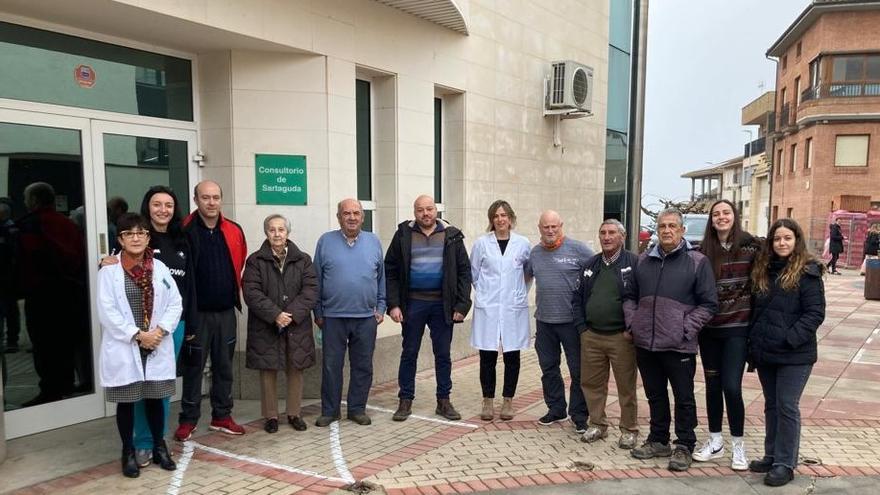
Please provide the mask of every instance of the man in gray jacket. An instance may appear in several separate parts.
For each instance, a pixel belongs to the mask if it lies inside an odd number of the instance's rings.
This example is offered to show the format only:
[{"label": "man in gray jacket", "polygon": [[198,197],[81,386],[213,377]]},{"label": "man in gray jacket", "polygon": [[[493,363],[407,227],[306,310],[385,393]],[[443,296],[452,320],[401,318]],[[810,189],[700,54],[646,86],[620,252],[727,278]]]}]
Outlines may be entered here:
[{"label": "man in gray jacket", "polygon": [[[667,208],[658,215],[657,228],[660,243],[641,255],[636,270],[635,283],[625,296],[624,310],[630,313],[631,330],[636,350],[636,357],[650,409],[650,434],[642,446],[632,450],[632,456],[641,459],[671,456],[668,468],[674,471],[686,471],[690,466],[692,453],[696,443],[695,429],[697,422],[694,382],[699,331],[717,310],[717,297],[714,274],[709,259],[697,251],[692,251],[688,242],[683,239],[684,230],[681,213],[677,210]],[[667,388],[671,385],[675,400],[675,447],[670,449],[670,406]]]}]

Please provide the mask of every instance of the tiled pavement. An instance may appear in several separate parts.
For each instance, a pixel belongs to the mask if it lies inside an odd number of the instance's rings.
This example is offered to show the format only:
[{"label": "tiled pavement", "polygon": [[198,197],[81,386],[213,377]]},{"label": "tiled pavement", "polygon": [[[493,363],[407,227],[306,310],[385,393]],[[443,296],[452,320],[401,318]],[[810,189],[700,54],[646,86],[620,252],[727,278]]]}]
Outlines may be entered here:
[{"label": "tiled pavement", "polygon": [[[292,493],[307,494],[332,492],[357,479],[381,486],[388,494],[464,493],[552,484],[578,483],[592,480],[694,477],[755,476],[735,473],[728,468],[729,457],[697,465],[685,474],[668,472],[663,461],[638,461],[614,446],[616,434],[594,445],[580,444],[570,424],[541,427],[534,421],[545,412],[540,387],[540,373],[534,352],[525,352],[515,406],[518,412],[513,421],[484,423],[478,419],[480,396],[477,358],[467,358],[454,364],[454,401],[466,420],[450,424],[433,415],[433,372],[423,372],[417,377],[420,397],[414,404],[415,416],[402,423],[391,422],[390,413],[396,406],[396,383],[376,385],[369,400],[374,425],[364,427],[344,420],[331,428],[310,427],[305,433],[284,427],[275,435],[263,433],[259,420],[248,424],[248,434],[239,438],[210,433],[177,448],[178,471],[172,475],[150,466],[136,481],[121,477],[117,462],[111,462],[21,489],[17,493],[215,493],[248,494]],[[849,274],[826,278],[827,318],[820,330],[820,358],[808,383],[801,405],[803,420],[801,455],[816,464],[800,466],[800,474],[818,477],[880,475],[880,443],[880,301],[865,301],[862,297],[863,278]],[[756,373],[746,373],[743,384],[747,407],[746,441],[751,456],[758,455],[763,436],[762,399]],[[701,415],[698,437],[701,441],[707,436],[701,370],[697,370],[697,399]],[[647,428],[647,404],[642,399],[638,407],[644,432]],[[306,407],[306,418],[313,421],[318,411],[316,403]],[[608,409],[613,421],[620,416],[614,397]]]}]

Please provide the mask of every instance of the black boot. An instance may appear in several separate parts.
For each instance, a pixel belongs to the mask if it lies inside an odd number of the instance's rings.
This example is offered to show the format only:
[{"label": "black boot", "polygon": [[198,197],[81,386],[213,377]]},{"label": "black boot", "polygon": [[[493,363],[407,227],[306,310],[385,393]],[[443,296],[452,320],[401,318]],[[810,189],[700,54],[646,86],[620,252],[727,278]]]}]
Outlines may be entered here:
[{"label": "black boot", "polygon": [[782,486],[790,482],[794,478],[793,470],[785,466],[780,465],[776,465],[765,475],[764,482],[765,485],[776,487]]},{"label": "black boot", "polygon": [[121,460],[122,472],[124,476],[131,478],[135,478],[139,477],[140,469],[137,463],[134,450],[133,449],[129,451],[123,450]]},{"label": "black boot", "polygon": [[164,440],[163,440],[158,443],[154,442],[153,455],[153,463],[159,465],[162,469],[170,471],[176,470],[176,463],[171,458],[167,449],[167,446]]}]

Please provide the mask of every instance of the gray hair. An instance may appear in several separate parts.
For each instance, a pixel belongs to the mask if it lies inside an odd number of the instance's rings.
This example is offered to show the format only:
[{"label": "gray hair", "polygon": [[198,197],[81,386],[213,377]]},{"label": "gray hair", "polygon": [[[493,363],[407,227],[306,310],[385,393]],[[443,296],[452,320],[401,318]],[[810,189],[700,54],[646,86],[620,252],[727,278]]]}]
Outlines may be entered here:
[{"label": "gray hair", "polygon": [[265,218],[263,223],[264,229],[264,234],[268,235],[269,224],[272,220],[281,219],[283,220],[286,229],[289,234],[291,230],[291,226],[289,220],[284,216],[280,214],[271,214]]},{"label": "gray hair", "polygon": [[616,226],[618,230],[621,235],[626,236],[626,231],[624,225],[618,220],[613,218],[609,218],[604,220],[600,226],[608,225],[612,225]]},{"label": "gray hair", "polygon": [[683,227],[683,217],[681,211],[675,208],[666,208],[658,213],[657,218],[658,223],[660,219],[665,216],[676,216],[678,219],[678,225]]},{"label": "gray hair", "polygon": [[45,182],[34,182],[24,188],[24,201],[26,206],[30,211],[41,207],[54,207],[55,201],[55,190],[51,185]]}]

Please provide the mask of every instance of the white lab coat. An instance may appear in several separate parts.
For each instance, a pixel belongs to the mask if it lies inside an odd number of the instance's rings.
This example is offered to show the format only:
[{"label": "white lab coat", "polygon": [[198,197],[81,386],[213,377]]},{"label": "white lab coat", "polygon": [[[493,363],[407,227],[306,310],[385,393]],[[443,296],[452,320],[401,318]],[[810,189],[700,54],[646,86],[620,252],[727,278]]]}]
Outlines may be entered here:
[{"label": "white lab coat", "polygon": [[471,346],[481,350],[501,350],[505,352],[528,349],[530,340],[530,321],[528,309],[528,289],[524,277],[524,268],[529,258],[531,247],[527,238],[512,232],[503,256],[494,233],[490,232],[476,240],[473,246],[471,256],[472,279],[475,290],[474,312],[471,339]]},{"label": "white lab coat", "polygon": [[[173,339],[170,334],[164,338],[158,348],[146,357],[146,373],[144,373],[138,344],[133,338],[138,331],[125,291],[124,280],[125,273],[121,263],[102,267],[98,274],[97,293],[98,314],[102,330],[102,339],[100,353],[100,380],[103,387],[115,387],[141,381],[156,381],[176,379],[176,361],[174,355]],[[150,328],[158,326],[171,333],[176,329],[182,312],[182,300],[170,271],[161,261],[153,259],[153,276],[154,299]]]}]

